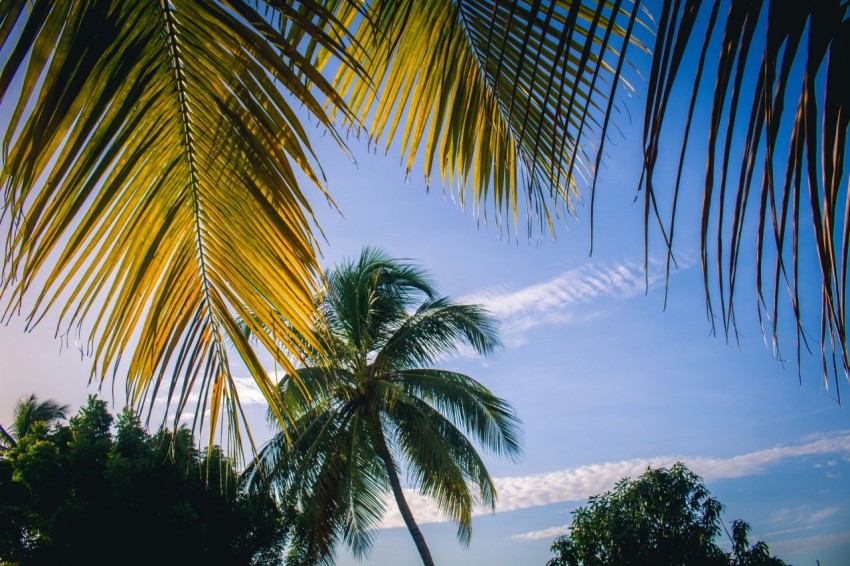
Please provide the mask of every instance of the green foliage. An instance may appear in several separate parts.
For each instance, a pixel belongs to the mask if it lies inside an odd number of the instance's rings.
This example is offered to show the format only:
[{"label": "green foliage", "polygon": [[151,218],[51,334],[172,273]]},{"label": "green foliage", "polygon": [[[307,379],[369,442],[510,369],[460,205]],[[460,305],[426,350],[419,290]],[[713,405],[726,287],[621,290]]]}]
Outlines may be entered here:
[{"label": "green foliage", "polygon": [[107,441],[111,440],[111,434],[110,429],[114,420],[112,416],[108,411],[106,402],[98,399],[94,395],[89,395],[86,405],[80,408],[78,414],[70,419],[70,427],[76,441],[81,441],[85,440],[90,442]]},{"label": "green foliage", "polygon": [[136,413],[126,410],[118,417],[114,438],[111,429],[113,418],[104,402],[90,395],[87,403],[70,421],[70,425],[47,426],[43,421],[37,422],[19,442],[0,456],[0,563],[41,564],[113,564],[122,557],[132,556],[132,563],[162,563],[166,551],[168,563],[194,563],[205,560],[228,564],[279,564],[286,533],[282,514],[269,496],[260,494],[245,495],[239,493],[235,469],[217,446],[200,452],[189,430],[146,432]]},{"label": "green foliage", "polygon": [[712,497],[700,478],[681,463],[677,463],[670,469],[649,469],[636,480],[624,478],[609,492],[591,497],[587,505],[575,510],[570,534],[556,539],[552,547],[555,557],[548,562],[548,566],[637,566],[651,564],[671,566],[782,566],[785,562],[770,556],[768,546],[761,541],[749,548],[748,536],[749,525],[742,521],[734,521],[731,535],[733,551],[729,554],[713,542],[722,531],[721,513],[724,506]]},{"label": "green foliage", "polygon": [[388,257],[379,250],[365,248],[358,260],[346,262],[328,274],[326,290],[318,300],[333,354],[316,353],[295,379],[287,375],[279,385],[285,409],[291,412],[294,425],[281,430],[246,471],[250,484],[259,491],[271,487],[282,499],[290,502],[294,524],[291,563],[311,563],[332,559],[334,543],[342,539],[359,557],[366,553],[385,510],[385,495],[391,490],[425,564],[430,562],[430,553],[403,496],[397,470],[406,469],[409,484],[417,488],[458,524],[458,538],[465,544],[471,535],[471,513],[474,500],[494,508],[496,488],[472,442],[476,442],[494,454],[517,458],[521,452],[520,422],[510,405],[467,375],[433,368],[433,364],[465,343],[481,354],[491,353],[499,344],[494,321],[477,305],[460,305],[438,295],[426,272]]}]

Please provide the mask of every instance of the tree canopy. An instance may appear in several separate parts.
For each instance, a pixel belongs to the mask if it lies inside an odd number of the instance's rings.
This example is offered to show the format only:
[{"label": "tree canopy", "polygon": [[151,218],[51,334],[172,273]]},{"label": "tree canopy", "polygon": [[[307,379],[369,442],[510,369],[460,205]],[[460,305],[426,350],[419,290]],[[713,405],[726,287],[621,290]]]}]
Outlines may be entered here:
[{"label": "tree canopy", "polygon": [[591,497],[587,505],[573,511],[573,522],[568,535],[556,539],[552,547],[555,557],[548,562],[548,566],[639,566],[651,564],[670,566],[783,566],[784,562],[770,555],[767,545],[760,541],[751,547],[748,541],[749,525],[742,521],[733,521],[731,534],[732,552],[725,551],[715,542],[724,527],[721,518],[722,504],[712,497],[700,478],[680,462],[669,468],[649,469],[637,479],[623,478],[611,491]]},{"label": "tree canopy", "polygon": [[236,471],[218,446],[199,452],[191,433],[184,427],[174,433],[162,428],[153,435],[146,432],[136,414],[128,410],[120,414],[112,434],[113,418],[103,401],[91,397],[67,425],[38,422],[0,457],[0,563],[69,565],[131,563],[176,563],[279,564],[286,534],[281,512],[267,494],[242,495],[238,492]]}]

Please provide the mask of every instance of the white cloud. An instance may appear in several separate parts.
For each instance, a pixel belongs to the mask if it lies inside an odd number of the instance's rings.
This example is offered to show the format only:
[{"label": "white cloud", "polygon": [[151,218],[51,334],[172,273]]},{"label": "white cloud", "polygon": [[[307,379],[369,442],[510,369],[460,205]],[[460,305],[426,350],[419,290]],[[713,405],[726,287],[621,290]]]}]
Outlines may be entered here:
[{"label": "white cloud", "polygon": [[[488,289],[462,298],[461,302],[470,302],[482,304],[495,316],[505,318],[531,312],[550,314],[553,310],[580,303],[584,303],[603,296],[627,298],[643,293],[645,289],[645,280],[642,265],[632,262],[628,262],[609,267],[589,265],[569,270],[549,281],[537,284],[515,291],[510,291],[500,287]],[[650,268],[649,285],[656,283],[663,275],[662,271]]]},{"label": "white cloud", "polygon": [[[772,523],[777,524],[782,524],[788,521],[795,514],[795,510],[785,507],[779,509],[773,513],[770,519]],[[796,511],[799,512],[799,509]]]},{"label": "white cloud", "polygon": [[518,541],[525,542],[543,539],[551,540],[568,533],[572,525],[567,524],[565,525],[557,526],[546,529],[536,531],[532,531],[520,534],[509,536],[510,539]]},{"label": "white cloud", "polygon": [[789,525],[791,526],[780,533],[791,532],[812,527],[840,511],[839,507],[829,507],[816,511],[811,511],[808,505],[802,505],[792,509],[784,507],[773,513],[770,519],[771,524],[778,525]]},{"label": "white cloud", "polygon": [[[644,293],[664,280],[664,266],[661,261],[651,260],[646,273],[643,264],[629,261],[619,264],[603,266],[591,264],[569,270],[550,280],[517,290],[501,287],[487,289],[460,298],[458,302],[479,304],[488,309],[493,315],[502,320],[506,335],[504,340],[510,347],[524,343],[524,334],[531,329],[541,326],[564,325],[575,321],[575,316],[570,307],[604,297],[627,299]],[[680,262],[679,269],[690,267],[688,262]]]},{"label": "white cloud", "polygon": [[769,545],[771,554],[781,556],[791,554],[816,551],[822,551],[837,545],[842,544],[850,543],[850,531],[844,531],[835,533],[816,535],[800,538],[771,542]]},{"label": "white cloud", "polygon": [[[267,403],[265,398],[253,377],[233,377],[239,397],[240,402],[244,405],[255,404],[261,404],[265,405]],[[270,378],[274,379],[274,375],[269,374]]]},{"label": "white cloud", "polygon": [[786,458],[807,456],[821,454],[838,453],[845,454],[850,453],[850,431],[842,431],[831,435],[825,435],[818,439],[813,439],[801,444],[789,446],[781,446],[724,459],[704,458],[697,458],[688,461],[694,470],[701,475],[708,481],[724,478],[744,477],[762,472],[768,466]]},{"label": "white cloud", "polygon": [[[542,474],[495,478],[498,496],[497,512],[504,512],[550,504],[572,501],[585,501],[589,496],[611,489],[617,480],[627,476],[636,477],[643,473],[647,467],[668,467],[680,460],[708,482],[763,473],[768,467],[786,459],[821,454],[850,454],[850,429],[811,439],[801,444],[780,446],[727,458],[668,456],[636,459],[589,465]],[[423,523],[446,522],[445,518],[428,499],[411,490],[405,490],[405,495],[418,522]],[[404,527],[402,519],[394,505],[388,505],[388,511],[382,524],[384,528]],[[491,512],[483,507],[474,511],[475,516]],[[824,518],[835,512],[826,509],[818,513]]]},{"label": "white cloud", "polygon": [[[234,376],[233,381],[236,385],[236,391],[239,395],[239,401],[243,406],[248,405],[266,405],[266,399],[252,376]],[[197,405],[200,395],[196,386],[189,395],[186,401],[186,407]],[[268,376],[272,381],[272,383],[276,383],[281,376],[273,372],[268,372]],[[167,398],[165,394],[161,394],[156,398],[156,403],[160,405],[164,404]],[[184,411],[183,416],[187,415]]]},{"label": "white cloud", "polygon": [[809,520],[813,522],[818,522],[823,520],[837,513],[840,509],[837,507],[829,507],[813,513],[809,516]]}]

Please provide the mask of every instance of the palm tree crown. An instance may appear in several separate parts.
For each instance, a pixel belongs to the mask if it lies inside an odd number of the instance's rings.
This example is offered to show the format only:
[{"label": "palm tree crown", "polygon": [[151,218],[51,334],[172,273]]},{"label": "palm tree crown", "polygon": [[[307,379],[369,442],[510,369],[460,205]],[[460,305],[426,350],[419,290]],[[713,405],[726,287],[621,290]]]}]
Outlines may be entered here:
[{"label": "palm tree crown", "polygon": [[468,435],[491,452],[517,459],[521,452],[520,422],[511,407],[469,376],[431,366],[466,342],[478,353],[489,354],[499,346],[495,323],[479,306],[458,304],[438,295],[423,270],[391,259],[378,250],[365,248],[357,261],[344,263],[331,272],[319,301],[331,354],[316,353],[311,366],[298,370],[298,382],[287,376],[278,384],[287,407],[294,412],[292,423],[265,446],[247,472],[254,487],[271,486],[284,499],[293,501],[310,527],[297,549],[309,562],[332,555],[333,544],[340,536],[359,556],[366,552],[385,509],[384,495],[391,489],[426,565],[431,557],[402,493],[398,471],[406,469],[409,481],[458,524],[458,538],[465,543],[470,539],[472,506],[478,501],[493,509],[496,502],[496,488]]},{"label": "palm tree crown", "polygon": [[29,433],[34,425],[39,422],[49,423],[66,418],[68,404],[60,404],[50,399],[40,402],[34,393],[28,397],[21,397],[17,402],[13,411],[13,422],[8,432],[0,426],[1,441],[4,448],[15,446],[18,441]]}]

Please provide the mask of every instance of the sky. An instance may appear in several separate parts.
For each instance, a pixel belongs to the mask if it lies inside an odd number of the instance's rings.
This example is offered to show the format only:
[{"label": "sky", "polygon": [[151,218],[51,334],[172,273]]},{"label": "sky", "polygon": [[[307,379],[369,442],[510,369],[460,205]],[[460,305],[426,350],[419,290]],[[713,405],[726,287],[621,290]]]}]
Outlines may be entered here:
[{"label": "sky", "polygon": [[[739,341],[727,341],[721,331],[714,335],[706,313],[698,255],[698,181],[684,195],[684,218],[676,245],[679,268],[670,275],[665,309],[665,278],[657,234],[652,232],[648,272],[644,272],[642,203],[635,203],[642,99],[627,101],[633,116],[619,121],[624,134],[610,143],[597,196],[593,255],[589,255],[588,207],[580,205],[576,216],[557,226],[554,236],[530,241],[493,230],[462,210],[437,182],[427,191],[418,168],[406,177],[395,150],[387,157],[370,153],[364,145],[351,142],[357,165],[351,163],[324,138],[318,137],[318,149],[338,211],[327,206],[315,190],[312,202],[327,240],[322,246],[324,266],[358,255],[364,245],[379,246],[392,256],[412,260],[431,271],[441,292],[462,301],[483,304],[500,321],[503,349],[485,360],[465,353],[443,360],[444,367],[469,374],[512,403],[523,422],[525,449],[520,463],[486,457],[500,495],[495,513],[477,512],[468,549],[456,542],[456,529],[415,493],[409,492],[411,506],[438,564],[544,564],[554,537],[567,533],[572,510],[625,476],[636,477],[647,468],[683,462],[704,479],[713,496],[725,504],[724,522],[743,518],[752,526],[751,539],[768,542],[772,553],[794,565],[850,566],[850,412],[836,402],[834,384],[823,387],[818,359],[805,355],[798,373],[793,335],[782,336],[782,362],[765,344],[757,324],[752,276],[744,260],[738,297]],[[49,319],[27,334],[19,318],[0,328],[0,423],[8,423],[15,399],[31,392],[79,407],[98,384],[87,385],[89,366],[74,345],[55,339]],[[402,565],[420,563],[414,545],[397,512],[389,510],[370,556],[369,564]],[[268,439],[262,398],[245,378],[243,400],[257,440]],[[123,407],[122,385],[106,382],[100,391],[116,411]],[[817,264],[802,262],[807,278],[816,275]],[[341,548],[339,564],[358,563]],[[700,180],[700,165],[692,165],[694,179]]]}]

